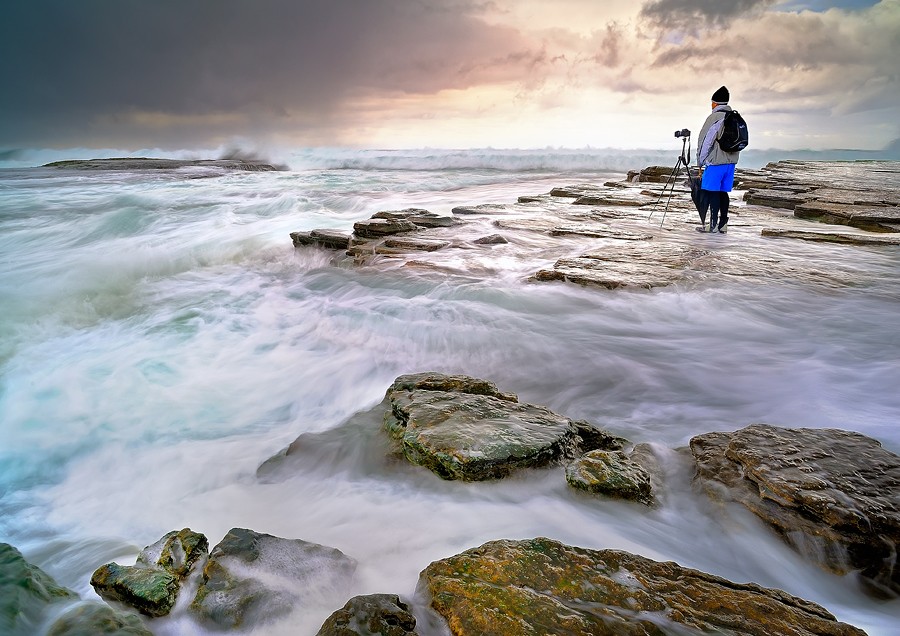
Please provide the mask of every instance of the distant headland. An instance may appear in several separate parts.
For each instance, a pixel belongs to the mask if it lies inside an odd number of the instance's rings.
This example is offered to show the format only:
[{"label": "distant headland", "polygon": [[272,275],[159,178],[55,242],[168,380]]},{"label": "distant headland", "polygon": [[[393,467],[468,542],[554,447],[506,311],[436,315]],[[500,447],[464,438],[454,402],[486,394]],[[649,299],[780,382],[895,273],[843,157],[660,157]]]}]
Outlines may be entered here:
[{"label": "distant headland", "polygon": [[243,171],[276,171],[284,169],[267,163],[237,159],[199,160],[185,160],[154,158],[114,158],[79,160],[69,160],[57,161],[45,164],[41,167],[83,170],[170,170],[193,167],[225,169]]}]

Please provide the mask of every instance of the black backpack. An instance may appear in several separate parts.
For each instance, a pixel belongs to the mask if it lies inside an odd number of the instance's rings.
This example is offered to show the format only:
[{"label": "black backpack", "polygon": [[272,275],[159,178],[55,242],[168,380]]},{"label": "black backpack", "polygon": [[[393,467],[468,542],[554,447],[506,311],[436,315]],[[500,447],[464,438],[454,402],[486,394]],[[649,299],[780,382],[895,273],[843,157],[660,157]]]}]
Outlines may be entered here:
[{"label": "black backpack", "polygon": [[748,131],[746,122],[736,110],[726,111],[722,126],[722,132],[717,141],[721,149],[726,152],[731,153],[742,151],[748,146]]}]

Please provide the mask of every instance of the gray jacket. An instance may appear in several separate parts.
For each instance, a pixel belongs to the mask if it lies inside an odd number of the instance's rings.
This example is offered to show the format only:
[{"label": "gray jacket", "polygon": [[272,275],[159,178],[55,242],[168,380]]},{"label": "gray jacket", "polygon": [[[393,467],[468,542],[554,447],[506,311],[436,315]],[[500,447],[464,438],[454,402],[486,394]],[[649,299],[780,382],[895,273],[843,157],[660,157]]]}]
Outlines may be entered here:
[{"label": "gray jacket", "polygon": [[722,135],[722,128],[725,112],[733,110],[726,103],[717,106],[706,119],[701,129],[698,139],[699,145],[697,153],[697,162],[699,166],[730,164],[738,164],[739,152],[728,153],[722,150],[716,140]]}]

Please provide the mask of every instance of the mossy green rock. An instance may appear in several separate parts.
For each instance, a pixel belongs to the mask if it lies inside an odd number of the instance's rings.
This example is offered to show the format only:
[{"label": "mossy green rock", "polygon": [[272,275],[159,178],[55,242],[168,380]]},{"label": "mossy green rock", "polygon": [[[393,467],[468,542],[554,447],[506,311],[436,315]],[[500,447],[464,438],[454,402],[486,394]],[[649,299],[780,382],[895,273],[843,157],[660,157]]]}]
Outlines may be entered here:
[{"label": "mossy green rock", "polygon": [[36,632],[36,627],[40,622],[48,605],[56,602],[77,598],[75,593],[57,584],[51,577],[38,567],[27,562],[17,548],[5,543],[0,543],[0,634],[30,635]]},{"label": "mossy green rock", "polygon": [[518,402],[516,395],[499,391],[493,383],[467,376],[423,373],[398,377],[386,393],[390,406],[384,417],[384,428],[399,444],[402,454],[412,463],[426,467],[442,478],[475,481],[502,477],[519,468],[543,466],[566,457],[573,457],[587,444],[587,450],[599,447],[618,448],[622,441],[584,422],[578,422],[557,414],[544,407]]},{"label": "mossy green rock", "polygon": [[315,636],[416,636],[416,620],[409,608],[397,595],[381,594],[374,594],[354,597],[342,608],[331,615],[325,622]]},{"label": "mossy green rock", "polygon": [[167,615],[175,604],[181,583],[196,562],[207,553],[208,542],[205,536],[185,528],[179,531],[172,531],[153,544],[144,548],[139,555],[135,566],[124,566],[114,563],[106,564],[95,571],[91,579],[91,584],[101,598],[122,602],[138,609],[141,613],[155,617]]},{"label": "mossy green rock", "polygon": [[567,482],[573,487],[597,494],[648,503],[652,501],[651,481],[650,475],[642,466],[630,460],[623,451],[611,451],[595,450],[587,453],[567,466],[566,471]]},{"label": "mossy green rock", "polygon": [[124,603],[149,616],[157,617],[167,615],[175,604],[179,587],[179,578],[163,569],[134,566],[122,566],[115,563],[111,563],[100,567],[94,573],[90,581],[98,595],[105,599]]},{"label": "mossy green rock", "polygon": [[863,631],[838,621],[822,607],[780,591],[751,584],[741,584],[669,562],[658,562],[622,551],[585,549],[566,545],[550,539],[538,538],[524,541],[498,540],[431,564],[421,573],[420,584],[431,594],[431,606],[446,619],[453,636],[511,636],[557,634],[576,636],[655,636],[716,633],[739,636],[865,636]]},{"label": "mossy green rock", "polygon": [[47,636],[153,636],[151,631],[146,628],[138,616],[124,612],[116,611],[108,606],[97,603],[85,603],[67,612],[55,622],[48,631]]}]

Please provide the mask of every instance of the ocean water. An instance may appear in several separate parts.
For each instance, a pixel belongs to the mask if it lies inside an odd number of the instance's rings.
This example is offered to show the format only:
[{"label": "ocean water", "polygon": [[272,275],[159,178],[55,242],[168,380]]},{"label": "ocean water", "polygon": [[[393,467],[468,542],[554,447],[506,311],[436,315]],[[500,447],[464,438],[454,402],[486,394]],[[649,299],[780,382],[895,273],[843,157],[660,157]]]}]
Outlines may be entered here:
[{"label": "ocean water", "polygon": [[[498,254],[495,266],[466,269],[440,275],[387,267],[361,268],[333,264],[329,252],[293,249],[288,232],[324,227],[345,230],[379,210],[421,207],[446,215],[456,205],[513,202],[518,195],[545,193],[555,186],[621,178],[627,169],[665,161],[663,156],[539,151],[518,153],[297,151],[284,172],[84,172],[12,167],[0,173],[0,537],[86,599],[95,597],[88,581],[94,569],[111,560],[130,565],[139,550],[170,530],[190,527],[217,543],[232,526],[336,547],[360,562],[356,582],[340,596],[257,630],[258,634],[314,634],[325,618],[353,595],[382,592],[415,599],[418,574],[428,563],[494,539],[545,536],[588,548],[616,548],[783,590],[815,602],[872,635],[897,634],[900,604],[865,598],[851,580],[827,574],[794,553],[750,514],[735,510],[726,516],[690,487],[691,474],[675,451],[696,434],[762,422],[791,427],[835,427],[863,432],[900,454],[900,338],[896,325],[900,299],[900,252],[894,248],[833,246],[833,267],[859,272],[855,285],[717,280],[650,291],[611,291],[525,281],[529,269]],[[474,375],[569,417],[591,420],[633,441],[653,443],[667,472],[667,490],[659,509],[584,496],[566,486],[561,467],[522,472],[504,481],[470,484],[442,481],[427,471],[387,459],[380,441],[378,404],[397,375],[428,370]],[[311,459],[275,480],[259,480],[256,468],[304,432],[322,432]],[[184,597],[173,617],[150,623],[156,634],[204,634],[183,612]]]}]

